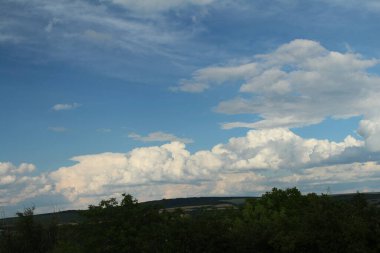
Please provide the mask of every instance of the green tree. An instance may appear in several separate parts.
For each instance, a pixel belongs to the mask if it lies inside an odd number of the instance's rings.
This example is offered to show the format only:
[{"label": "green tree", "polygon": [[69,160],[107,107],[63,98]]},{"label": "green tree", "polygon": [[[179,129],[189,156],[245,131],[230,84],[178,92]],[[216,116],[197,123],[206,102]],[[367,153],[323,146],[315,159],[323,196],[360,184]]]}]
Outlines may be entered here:
[{"label": "green tree", "polygon": [[0,246],[1,252],[10,253],[40,253],[47,252],[53,248],[56,241],[57,227],[55,223],[48,224],[44,227],[39,223],[35,222],[34,217],[34,206],[29,208],[25,208],[23,212],[16,213],[18,217],[14,228],[7,231],[5,235],[3,235],[0,241]]}]

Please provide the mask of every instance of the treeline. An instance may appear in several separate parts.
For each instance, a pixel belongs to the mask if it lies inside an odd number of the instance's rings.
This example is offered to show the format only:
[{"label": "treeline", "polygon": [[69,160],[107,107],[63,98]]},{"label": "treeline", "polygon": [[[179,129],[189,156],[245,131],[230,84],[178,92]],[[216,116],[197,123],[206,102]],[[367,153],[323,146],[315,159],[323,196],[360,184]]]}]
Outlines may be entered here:
[{"label": "treeline", "polygon": [[27,209],[22,213],[18,213],[19,219],[14,229],[3,232],[0,238],[0,253],[11,253],[45,252],[56,253],[93,253],[152,252],[231,252],[320,252],[327,253],[342,252],[346,253],[355,252],[376,253],[380,252],[380,209],[371,205],[359,193],[349,201],[338,201],[326,195],[319,196],[315,194],[302,195],[296,188],[281,190],[275,188],[270,192],[264,194],[261,198],[248,200],[242,208],[231,208],[223,210],[202,209],[190,214],[178,209],[173,212],[166,211],[157,206],[139,204],[132,196],[124,194],[120,202],[113,198],[101,201],[98,205],[92,205],[82,214],[86,217],[77,224],[58,225],[54,221],[49,225],[42,226],[33,221],[33,209]]}]

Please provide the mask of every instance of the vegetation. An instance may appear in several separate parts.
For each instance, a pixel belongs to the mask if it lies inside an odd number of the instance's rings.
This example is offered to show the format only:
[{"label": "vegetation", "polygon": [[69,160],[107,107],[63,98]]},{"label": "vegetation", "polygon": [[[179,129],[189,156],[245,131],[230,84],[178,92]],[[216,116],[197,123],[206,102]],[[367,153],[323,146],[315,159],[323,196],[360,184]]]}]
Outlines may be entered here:
[{"label": "vegetation", "polygon": [[48,226],[43,226],[33,221],[33,207],[18,214],[18,222],[14,229],[4,232],[0,237],[0,253],[45,252],[55,253],[68,252],[73,253],[92,252],[96,253],[119,252],[269,252],[358,252],[380,252],[380,208],[371,205],[359,194],[348,200],[338,200],[326,195],[319,196],[315,194],[302,195],[296,188],[284,190],[274,189],[260,198],[250,199],[240,208],[230,208],[219,210],[207,208],[190,214],[178,209],[169,212],[156,205],[139,204],[131,195],[123,194],[120,202],[113,198],[101,201],[98,205],[91,205],[83,214],[84,218],[77,224],[57,225],[54,221]]}]

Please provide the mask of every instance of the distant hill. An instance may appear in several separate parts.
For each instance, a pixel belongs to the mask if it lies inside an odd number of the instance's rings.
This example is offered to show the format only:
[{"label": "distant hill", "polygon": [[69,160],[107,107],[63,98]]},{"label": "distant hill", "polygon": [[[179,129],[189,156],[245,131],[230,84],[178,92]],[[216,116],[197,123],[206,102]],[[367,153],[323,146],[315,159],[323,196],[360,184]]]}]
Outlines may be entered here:
[{"label": "distant hill", "polygon": [[[370,193],[359,193],[362,194],[369,204],[374,205],[378,207],[380,207],[380,192],[374,192]],[[349,193],[345,194],[335,194],[329,195],[333,198],[339,200],[347,201],[353,198],[357,193]]]},{"label": "distant hill", "polygon": [[251,199],[256,198],[258,197],[192,197],[188,198],[184,198],[166,199],[151,201],[144,202],[141,204],[152,205],[157,205],[162,207],[163,208],[179,208],[187,206],[206,206],[224,204],[229,204],[235,206],[239,206],[244,204],[246,199]]},{"label": "distant hill", "polygon": [[[206,206],[214,206],[222,204],[228,204],[232,206],[238,207],[243,205],[247,199],[254,199],[260,197],[247,197],[241,196],[243,197],[198,197],[184,198],[166,199],[151,201],[143,202],[142,204],[158,205],[165,209],[180,208],[191,206],[197,206],[201,207]],[[375,193],[361,193],[368,202],[369,203],[380,207],[380,191]],[[338,200],[347,201],[353,198],[357,193],[349,193],[345,194],[334,194],[328,195],[331,197]]]},{"label": "distant hill", "polygon": [[[145,205],[155,205],[163,209],[170,211],[179,208],[183,209],[186,212],[192,212],[204,208],[214,208],[219,209],[232,208],[236,208],[243,205],[247,199],[253,199],[259,197],[245,197],[196,197],[184,198],[166,199],[143,202],[140,204]],[[53,220],[59,224],[77,223],[84,219],[81,214],[84,210],[70,210],[66,211],[62,211],[54,213],[38,214],[34,216],[35,221],[44,224],[48,224]],[[369,204],[371,204],[380,207],[380,193],[362,193],[362,194]],[[347,201],[353,198],[357,193],[349,193],[347,194],[336,194],[330,195],[332,198],[343,201]],[[0,226],[5,224],[9,226],[13,225],[17,219],[16,217],[1,219],[0,222]]]},{"label": "distant hill", "polygon": [[[34,215],[34,220],[38,223],[45,225],[43,224],[48,224],[52,222],[53,221],[59,224],[63,224],[76,223],[82,220],[83,218],[80,214],[84,211],[80,210],[66,210],[68,211],[63,211],[52,213],[38,214]],[[11,226],[17,221],[17,217],[10,217],[12,218],[8,218],[2,219],[0,221],[0,227],[3,225]]]}]

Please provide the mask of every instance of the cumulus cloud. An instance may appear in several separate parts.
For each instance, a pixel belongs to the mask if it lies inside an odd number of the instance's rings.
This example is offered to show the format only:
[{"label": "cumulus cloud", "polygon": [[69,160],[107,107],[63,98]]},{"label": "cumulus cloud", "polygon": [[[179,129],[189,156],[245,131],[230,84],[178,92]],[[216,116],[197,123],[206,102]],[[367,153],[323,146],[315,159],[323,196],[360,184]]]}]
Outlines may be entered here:
[{"label": "cumulus cloud", "polygon": [[0,163],[0,202],[15,204],[37,196],[62,196],[68,201],[67,206],[71,208],[85,208],[88,204],[95,203],[101,199],[118,196],[122,192],[131,193],[141,201],[154,199],[193,196],[249,195],[262,193],[274,186],[281,187],[290,187],[295,186],[307,191],[319,191],[328,185],[337,190],[356,190],[353,188],[366,186],[368,190],[375,187],[372,183],[380,177],[380,166],[375,162],[352,162],[352,153],[364,152],[365,143],[350,136],[340,143],[326,140],[304,139],[285,128],[251,130],[244,136],[230,139],[225,143],[218,144],[209,150],[202,150],[192,153],[181,142],[171,142],[164,145],[136,148],[126,153],[103,153],[78,156],[72,158],[74,165],[62,167],[47,174],[42,173],[38,176],[30,174],[36,169],[34,165],[25,163],[16,166],[11,163]]},{"label": "cumulus cloud", "polygon": [[227,144],[220,144],[215,146],[212,151],[219,154],[225,158],[229,158],[230,162],[228,167],[239,170],[266,169],[298,169],[320,163],[333,157],[342,154],[346,149],[354,147],[360,147],[364,144],[351,136],[347,136],[343,142],[332,142],[327,140],[307,139],[303,139],[289,130],[280,128],[278,129],[254,130],[250,130],[245,137],[231,138]]},{"label": "cumulus cloud", "polygon": [[195,71],[191,79],[182,81],[175,89],[187,92],[201,92],[220,84],[234,81],[240,83],[239,95],[228,100],[220,102],[214,109],[218,112],[226,114],[252,114],[258,116],[262,119],[255,122],[227,122],[221,125],[223,129],[242,127],[260,129],[282,127],[288,128],[305,126],[319,123],[329,117],[336,119],[342,119],[360,115],[364,118],[358,132],[363,135],[370,150],[374,151],[380,148],[376,145],[380,131],[376,125],[380,120],[378,109],[380,105],[380,77],[370,72],[369,69],[379,64],[379,59],[368,59],[351,51],[345,53],[328,50],[316,41],[298,39],[280,46],[271,53],[256,55],[250,61],[230,66],[208,67]]},{"label": "cumulus cloud", "polygon": [[[191,154],[183,143],[173,142],[159,146],[136,148],[127,153],[105,153],[75,157],[71,159],[77,163],[73,166],[63,167],[51,173],[50,177],[56,187],[56,191],[62,194],[72,201],[84,202],[91,196],[108,196],[127,189],[142,199],[149,199],[153,196],[137,190],[144,188],[155,189],[163,195],[159,198],[166,197],[181,196],[186,190],[195,188],[194,194],[207,195],[240,194],[261,191],[270,188],[270,183],[293,175],[303,174],[305,169],[317,167],[323,164],[328,164],[330,160],[337,159],[347,150],[355,148],[362,148],[364,143],[349,136],[342,142],[331,142],[327,140],[303,139],[287,129],[250,130],[245,137],[231,138],[227,143],[215,145],[211,150],[202,150]],[[316,176],[314,181],[324,181]],[[340,163],[348,162],[342,158]]]},{"label": "cumulus cloud", "polygon": [[81,104],[77,103],[73,103],[69,104],[55,104],[52,108],[52,110],[56,111],[71,110],[75,109],[81,106]]},{"label": "cumulus cloud", "polygon": [[169,142],[176,141],[187,144],[188,143],[192,143],[193,141],[192,139],[184,138],[180,138],[172,134],[159,131],[150,133],[146,136],[142,136],[136,133],[130,133],[128,136],[128,137],[138,141],[147,142]]},{"label": "cumulus cloud", "polygon": [[374,152],[379,152],[380,150],[380,120],[373,121],[367,120],[362,120],[359,125],[358,132],[365,140],[367,148],[371,151]]},{"label": "cumulus cloud", "polygon": [[[359,187],[365,188],[373,182],[376,184],[380,178],[380,165],[376,162],[365,162],[361,163],[355,162],[356,163],[334,165],[309,168],[299,173],[298,173],[278,179],[278,183],[286,183],[286,185],[300,185],[312,189],[319,185],[325,186],[346,185],[347,190],[353,192],[355,188],[355,186],[360,185]],[[371,190],[377,192],[380,188],[378,187]],[[364,186],[359,184],[365,182]]]},{"label": "cumulus cloud", "polygon": [[30,173],[36,170],[35,165],[26,163],[23,163],[17,166],[9,162],[0,162],[0,203],[10,205],[18,203],[24,200],[29,199],[42,194],[46,194],[51,192],[52,188],[47,178],[44,174],[37,176],[30,175],[32,174]]},{"label": "cumulus cloud", "polygon": [[[318,42],[298,39],[283,45],[270,54],[256,55],[252,62],[236,66],[218,67],[210,67],[198,70],[193,74],[193,78],[180,84],[178,89],[185,91],[191,90],[191,85],[195,85],[194,90],[201,91],[214,85],[231,81],[232,79],[241,81],[239,92],[245,97],[239,96],[228,101],[223,101],[217,106],[216,111],[228,114],[248,113],[260,115],[264,121],[249,125],[255,128],[280,127],[292,127],[313,124],[320,122],[327,117],[344,118],[365,114],[369,116],[379,102],[377,98],[380,94],[379,84],[380,80],[378,76],[368,73],[367,69],[379,63],[377,59],[364,59],[361,55],[350,52],[342,53],[328,50],[321,46]],[[234,125],[226,125],[226,128],[230,128]],[[235,124],[239,125],[248,126],[247,124]]]}]

